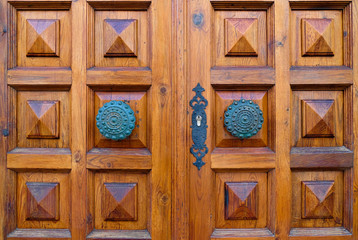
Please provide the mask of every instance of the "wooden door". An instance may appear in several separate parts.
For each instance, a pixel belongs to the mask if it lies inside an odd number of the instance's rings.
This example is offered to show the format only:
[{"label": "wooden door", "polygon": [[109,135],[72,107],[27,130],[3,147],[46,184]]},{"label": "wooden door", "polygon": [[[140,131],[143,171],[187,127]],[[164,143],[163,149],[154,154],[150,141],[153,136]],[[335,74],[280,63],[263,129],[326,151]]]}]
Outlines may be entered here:
[{"label": "wooden door", "polygon": [[[183,184],[172,190],[175,206],[173,210],[175,239],[205,240],[244,239],[290,239],[294,240],[321,239],[357,239],[357,167],[356,146],[353,141],[357,131],[357,48],[357,1],[289,1],[285,0],[265,1],[195,0],[178,4],[176,9],[179,19],[175,27],[187,34],[176,36],[177,45],[185,54],[178,52],[177,69],[184,68],[183,75],[177,74],[178,101],[185,107],[177,106],[176,120],[187,129],[177,128],[176,158],[174,167],[176,176]],[[188,105],[190,99],[196,99],[194,105],[205,108],[206,115],[198,128],[196,116],[203,113]],[[193,146],[193,152],[202,152],[199,157],[189,153]],[[189,139],[179,138],[187,132]],[[205,146],[200,138],[206,138]],[[186,93],[187,99],[180,98]],[[184,157],[188,162],[180,162]],[[182,153],[184,147],[188,150]]]},{"label": "wooden door", "polygon": [[160,239],[167,240],[171,238],[171,123],[172,93],[170,72],[171,60],[171,37],[165,33],[171,29],[171,1],[114,1],[56,0],[42,1],[2,0],[1,5],[1,89],[1,116],[0,239],[71,239],[75,240],[94,239]]}]

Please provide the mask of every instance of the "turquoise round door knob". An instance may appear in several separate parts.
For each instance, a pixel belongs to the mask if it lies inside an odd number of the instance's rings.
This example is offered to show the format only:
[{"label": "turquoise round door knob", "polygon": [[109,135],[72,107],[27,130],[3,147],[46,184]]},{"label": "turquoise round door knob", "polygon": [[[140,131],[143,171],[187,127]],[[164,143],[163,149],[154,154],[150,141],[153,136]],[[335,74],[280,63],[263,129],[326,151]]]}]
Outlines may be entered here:
[{"label": "turquoise round door knob", "polygon": [[116,140],[122,140],[128,137],[132,132],[135,126],[136,119],[134,115],[134,111],[130,107],[128,104],[122,101],[114,101],[114,100],[104,104],[98,111],[96,118],[96,125],[100,132],[103,136],[109,139]]},{"label": "turquoise round door knob", "polygon": [[225,117],[224,121],[224,125],[229,132],[235,137],[242,139],[246,139],[251,137],[257,134],[261,129],[264,122],[263,113],[257,104],[256,104],[251,100],[240,99],[242,100],[234,100],[232,104],[228,107],[226,112],[224,113]]}]

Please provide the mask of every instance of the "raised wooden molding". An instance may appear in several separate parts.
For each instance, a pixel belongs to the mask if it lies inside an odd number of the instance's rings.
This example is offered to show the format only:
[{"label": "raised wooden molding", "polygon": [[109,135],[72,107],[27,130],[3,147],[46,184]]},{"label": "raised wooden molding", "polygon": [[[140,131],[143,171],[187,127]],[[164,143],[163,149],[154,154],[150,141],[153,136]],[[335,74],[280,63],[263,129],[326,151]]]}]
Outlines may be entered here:
[{"label": "raised wooden molding", "polygon": [[104,192],[102,200],[102,213],[105,220],[118,221],[133,221],[137,220],[137,183],[114,183],[104,183],[103,190]]},{"label": "raised wooden molding", "polygon": [[27,191],[26,214],[26,220],[37,220],[41,221],[46,220],[50,220],[54,221],[59,220],[59,187],[60,189],[59,183],[55,183],[51,182],[52,183],[42,182],[26,182]]},{"label": "raised wooden molding", "polygon": [[60,45],[60,30],[59,32],[60,25],[58,19],[26,19],[26,42],[27,52],[26,56],[31,57],[59,57]]},{"label": "raised wooden molding", "polygon": [[257,182],[225,182],[225,219],[230,220],[238,220],[236,219],[246,220],[257,219],[258,209],[257,207],[258,203],[258,197]]},{"label": "raised wooden molding", "polygon": [[312,19],[306,18],[308,19],[302,19],[301,25],[302,47],[302,56],[334,56],[334,51],[333,53],[334,45],[334,25],[333,23],[334,19],[325,18],[319,19]]},{"label": "raised wooden molding", "polygon": [[314,219],[318,218],[322,219],[329,218],[333,218],[334,204],[334,181],[302,181],[302,219]]},{"label": "raised wooden molding", "polygon": [[104,31],[103,36],[104,50],[105,52],[104,57],[133,57],[137,56],[138,42],[137,38],[138,38],[138,19],[105,19],[103,24]]},{"label": "raised wooden molding", "polygon": [[334,137],[335,133],[334,110],[335,112],[334,103],[334,99],[305,99],[301,100],[302,104],[302,137],[307,138],[317,138]]},{"label": "raised wooden molding", "polygon": [[257,56],[258,44],[258,18],[227,18],[224,20],[225,24],[225,56]]}]

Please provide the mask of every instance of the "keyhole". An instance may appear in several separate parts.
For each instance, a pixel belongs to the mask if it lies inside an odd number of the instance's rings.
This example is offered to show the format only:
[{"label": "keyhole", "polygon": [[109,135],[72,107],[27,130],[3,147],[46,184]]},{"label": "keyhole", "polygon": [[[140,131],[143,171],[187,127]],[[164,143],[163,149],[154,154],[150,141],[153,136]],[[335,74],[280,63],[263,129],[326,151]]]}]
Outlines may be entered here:
[{"label": "keyhole", "polygon": [[202,116],[198,115],[196,116],[197,126],[200,127],[201,126]]}]

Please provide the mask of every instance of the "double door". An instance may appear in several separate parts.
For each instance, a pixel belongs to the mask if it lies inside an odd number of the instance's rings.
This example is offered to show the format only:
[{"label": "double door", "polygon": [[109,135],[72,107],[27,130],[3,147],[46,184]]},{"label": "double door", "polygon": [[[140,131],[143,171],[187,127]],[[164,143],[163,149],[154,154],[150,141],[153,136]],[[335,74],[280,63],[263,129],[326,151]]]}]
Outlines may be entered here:
[{"label": "double door", "polygon": [[2,0],[0,19],[0,61],[1,65],[0,142],[0,238],[13,240],[98,239],[208,240],[225,239],[269,240],[280,239],[345,239],[357,239],[357,176],[354,139],[358,128],[358,121],[355,114],[358,68],[356,59],[358,23],[355,19],[358,13],[357,3],[349,1],[277,1],[144,0],[140,1],[64,0]]}]

